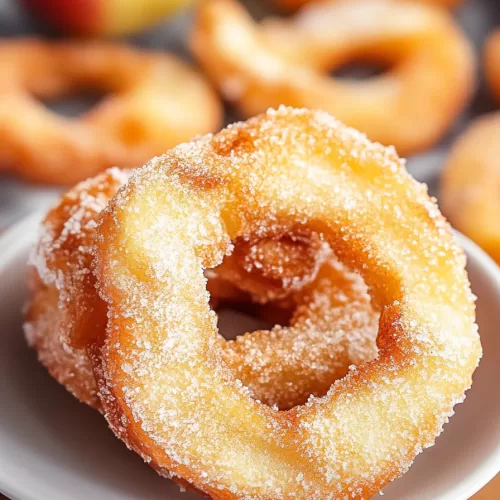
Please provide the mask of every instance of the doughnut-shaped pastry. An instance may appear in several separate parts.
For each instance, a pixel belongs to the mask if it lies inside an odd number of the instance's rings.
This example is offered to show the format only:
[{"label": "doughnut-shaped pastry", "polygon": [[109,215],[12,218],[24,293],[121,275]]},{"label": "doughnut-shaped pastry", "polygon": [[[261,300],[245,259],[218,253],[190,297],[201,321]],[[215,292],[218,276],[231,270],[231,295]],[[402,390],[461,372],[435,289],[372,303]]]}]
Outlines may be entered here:
[{"label": "doughnut-shaped pastry", "polygon": [[[287,10],[296,10],[305,5],[311,3],[329,1],[327,0],[275,0],[278,4]],[[431,4],[447,8],[451,8],[463,2],[463,0],[415,0],[419,2]],[[398,1],[400,0],[393,0]]]},{"label": "doughnut-shaped pastry", "polygon": [[[195,135],[217,129],[221,120],[221,104],[202,76],[172,55],[151,52],[103,42],[61,43],[25,39],[0,42],[0,66],[2,73],[0,84],[0,135],[1,139],[0,164],[33,181],[58,184],[70,184],[88,177],[112,166],[131,167],[142,165],[146,160]],[[37,99],[56,99],[81,89],[100,90],[110,93],[100,103],[79,118],[64,117],[48,110]]]},{"label": "doughnut-shaped pastry", "polygon": [[[290,328],[275,327],[271,332],[259,331],[239,337],[233,342],[222,342],[224,358],[235,374],[249,388],[256,399],[273,406],[288,408],[304,403],[310,395],[322,396],[334,381],[347,373],[349,366],[373,359],[377,352],[375,341],[379,316],[373,309],[365,286],[360,277],[340,264],[316,237],[309,246],[305,237],[284,238],[275,241],[263,239],[252,242],[237,242],[233,254],[211,273],[209,287],[216,300],[248,300],[247,296],[233,296],[243,289],[251,292],[255,301],[267,302],[272,298],[287,299],[287,305],[280,305],[278,312],[291,309]],[[27,310],[25,329],[29,341],[36,349],[41,361],[52,375],[80,400],[96,408],[100,407],[95,381],[85,347],[104,332],[107,319],[107,305],[97,297],[94,276],[91,272],[96,222],[101,211],[129,177],[131,173],[114,168],[81,183],[66,194],[44,220],[40,237],[31,259],[34,270],[31,276],[32,299]],[[229,295],[225,284],[222,292],[219,284],[224,280],[233,280]]]},{"label": "doughnut-shaped pastry", "polygon": [[[280,108],[192,143],[178,146],[137,171],[101,214],[94,260],[99,292],[109,307],[106,335],[90,348],[106,416],[114,432],[160,472],[179,476],[213,498],[326,498],[366,498],[407,470],[416,454],[432,444],[468,387],[481,354],[471,291],[464,267],[466,261],[450,229],[424,187],[409,177],[394,151],[368,141],[365,136],[340,124],[325,112]],[[378,337],[379,357],[361,365],[333,384],[327,395],[282,413],[253,399],[224,361],[214,313],[210,310],[204,269],[217,266],[238,238],[285,233],[295,235],[320,234],[346,265],[359,268],[381,313]]]},{"label": "doughnut-shaped pastry", "polygon": [[487,252],[500,264],[500,171],[498,161],[500,154],[500,111],[480,117],[474,121],[457,141],[453,147],[444,168],[441,179],[441,203],[445,214],[453,225],[473,240]]},{"label": "doughnut-shaped pastry", "polygon": [[[200,4],[191,41],[193,51],[224,97],[238,106],[244,115],[249,116],[281,104],[327,110],[342,121],[366,133],[371,139],[395,146],[400,153],[409,154],[429,147],[441,138],[468,101],[474,85],[474,57],[470,43],[449,14],[441,9],[409,2],[394,2],[386,0],[349,0],[311,4],[290,20],[269,20],[260,25],[256,24],[235,0],[214,0]],[[362,81],[340,80],[329,75],[331,69],[360,59],[392,67],[387,73]]]},{"label": "doughnut-shaped pastry", "polygon": [[489,37],[485,45],[484,56],[485,74],[490,90],[497,101],[500,102],[500,29],[496,29]]}]

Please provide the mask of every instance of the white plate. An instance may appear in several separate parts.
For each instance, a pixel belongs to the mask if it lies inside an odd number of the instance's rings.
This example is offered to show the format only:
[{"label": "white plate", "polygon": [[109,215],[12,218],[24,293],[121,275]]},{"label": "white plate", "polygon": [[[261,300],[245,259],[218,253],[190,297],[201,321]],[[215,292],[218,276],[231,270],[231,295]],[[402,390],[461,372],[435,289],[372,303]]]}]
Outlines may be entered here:
[{"label": "white plate", "polygon": [[[49,376],[36,359],[35,353],[27,347],[21,330],[22,318],[21,310],[25,295],[24,279],[27,254],[35,238],[39,216],[32,216],[8,231],[0,240],[0,305],[2,329],[0,333],[0,490],[15,500],[64,500],[171,499],[194,500],[201,497],[191,493],[181,494],[178,487],[157,475],[113,436],[98,413],[77,402]],[[459,237],[469,257],[468,269],[474,292],[478,295],[477,312],[485,355],[474,377],[474,384],[464,403],[456,408],[456,413],[435,446],[419,456],[409,472],[384,490],[386,500],[461,500],[472,496],[500,470],[500,400],[498,388],[500,377],[500,271],[486,255],[468,240]]]}]

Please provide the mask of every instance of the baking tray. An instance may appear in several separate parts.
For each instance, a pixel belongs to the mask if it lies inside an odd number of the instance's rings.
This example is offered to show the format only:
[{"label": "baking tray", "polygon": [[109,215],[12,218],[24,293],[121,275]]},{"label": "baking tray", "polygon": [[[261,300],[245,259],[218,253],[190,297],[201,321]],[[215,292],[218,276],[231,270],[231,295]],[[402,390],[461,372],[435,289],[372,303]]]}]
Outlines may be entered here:
[{"label": "baking tray", "polygon": [[[481,50],[487,34],[495,27],[500,25],[500,3],[495,0],[468,0],[453,13],[474,44],[478,55],[478,87],[473,100],[439,144],[424,153],[408,158],[408,168],[414,177],[429,184],[430,190],[434,195],[438,192],[439,173],[451,145],[457,136],[474,117],[496,108],[485,86],[481,62]],[[56,197],[59,189],[31,185],[3,173],[0,177],[0,230],[33,210],[47,207]],[[186,38],[191,22],[191,13],[187,11],[149,30],[126,40],[132,44],[144,47],[171,51],[186,59],[193,61],[186,46]],[[33,35],[53,38],[58,36],[27,15],[15,0],[0,0],[0,38]],[[245,0],[245,4],[256,17],[262,17],[268,13],[274,13],[271,0]],[[86,103],[73,100],[59,103],[55,108],[63,114],[72,114],[78,109],[83,110]],[[226,107],[226,124],[240,118],[231,107]]]}]

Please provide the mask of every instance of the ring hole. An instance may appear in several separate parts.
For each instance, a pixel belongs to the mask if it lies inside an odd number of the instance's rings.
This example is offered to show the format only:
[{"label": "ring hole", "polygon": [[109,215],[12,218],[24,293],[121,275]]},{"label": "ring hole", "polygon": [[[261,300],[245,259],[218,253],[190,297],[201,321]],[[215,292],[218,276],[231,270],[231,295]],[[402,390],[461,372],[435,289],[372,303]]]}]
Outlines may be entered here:
[{"label": "ring hole", "polygon": [[334,77],[343,80],[353,80],[355,81],[382,76],[389,72],[391,68],[390,64],[385,64],[381,62],[367,61],[362,61],[361,60],[347,63],[340,66],[331,71],[330,74]]},{"label": "ring hole", "polygon": [[[270,239],[261,239],[257,241],[236,241],[234,250],[218,268],[206,272],[213,310],[218,314],[218,330],[226,340],[232,340],[240,335],[259,331],[255,345],[248,339],[235,345],[238,353],[229,363],[239,379],[260,402],[276,409],[287,410],[307,402],[310,396],[323,397],[334,382],[344,377],[353,365],[358,366],[375,358],[378,351],[376,343],[379,324],[379,314],[373,307],[367,286],[359,275],[339,262],[330,248],[313,235],[305,237]],[[295,272],[299,287],[279,287],[276,281],[276,273],[278,269],[292,280]],[[279,327],[270,334],[266,333],[275,326]],[[241,287],[253,291],[242,292]]]},{"label": "ring hole", "polygon": [[87,91],[56,98],[43,98],[39,100],[47,109],[59,115],[70,118],[78,118],[96,106],[105,99],[107,92],[101,92],[97,91]]},{"label": "ring hole", "polygon": [[219,316],[219,330],[226,339],[232,339],[239,335],[257,330],[270,330],[275,326],[288,327],[297,304],[294,298],[296,292],[306,285],[312,282],[317,272],[320,255],[325,251],[325,247],[316,236],[312,239],[290,235],[284,235],[277,239],[261,238],[252,241],[243,239],[235,241],[233,253],[225,258],[221,265],[216,269],[207,271],[208,283],[208,290],[211,295],[211,305]]},{"label": "ring hole", "polygon": [[218,326],[220,334],[227,340],[233,340],[237,337],[246,333],[259,330],[270,330],[276,326],[288,327],[291,315],[290,311],[272,304],[264,305],[255,304],[248,302],[239,304],[221,303],[215,310],[218,317]]}]

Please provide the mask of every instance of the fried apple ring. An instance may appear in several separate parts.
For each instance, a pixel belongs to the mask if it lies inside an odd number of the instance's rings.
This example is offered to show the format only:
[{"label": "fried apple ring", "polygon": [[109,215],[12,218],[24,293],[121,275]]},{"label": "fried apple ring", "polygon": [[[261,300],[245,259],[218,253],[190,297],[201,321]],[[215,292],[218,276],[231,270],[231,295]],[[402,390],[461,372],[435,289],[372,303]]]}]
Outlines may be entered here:
[{"label": "fried apple ring", "polygon": [[497,101],[500,102],[500,29],[496,29],[489,37],[485,45],[484,56],[485,74],[490,90]]},{"label": "fried apple ring", "polygon": [[[287,10],[294,11],[307,4],[324,2],[329,0],[275,0],[278,4]],[[416,0],[417,2],[426,3],[443,7],[448,8],[452,8],[459,4],[463,2],[463,0]]]},{"label": "fried apple ring", "polygon": [[[237,243],[233,253],[222,265],[212,271],[209,288],[216,299],[246,300],[234,295],[242,290],[250,291],[257,302],[288,298],[287,309],[292,308],[291,328],[275,327],[271,332],[261,331],[239,337],[233,342],[223,343],[225,360],[238,378],[249,387],[254,397],[271,406],[289,408],[305,402],[311,394],[321,397],[335,380],[345,375],[349,366],[373,359],[377,351],[375,341],[378,319],[361,278],[340,264],[316,237],[309,246],[309,240],[303,237],[266,240],[262,238],[258,241]],[[110,170],[81,183],[62,197],[59,203],[45,218],[39,240],[31,259],[35,272],[29,277],[32,296],[26,315],[25,330],[30,344],[34,346],[42,363],[55,378],[80,400],[96,408],[101,406],[85,346],[104,331],[107,319],[107,306],[96,296],[95,279],[90,270],[93,259],[91,249],[94,243],[96,222],[101,211],[130,176],[130,171]],[[225,280],[232,280],[230,293],[217,287]]]},{"label": "fried apple ring", "polygon": [[[344,122],[368,134],[371,139],[395,146],[400,153],[410,154],[430,146],[440,139],[467,103],[474,86],[474,56],[470,43],[450,15],[441,9],[415,3],[365,0],[330,2],[309,5],[291,20],[269,20],[257,26],[243,8],[233,0],[214,0],[200,4],[191,41],[194,53],[226,99],[237,105],[247,117],[281,104],[327,110]],[[329,76],[330,70],[360,59],[394,67],[386,74],[363,81],[340,80]]]},{"label": "fried apple ring", "polygon": [[[109,306],[106,334],[91,350],[106,416],[113,431],[157,469],[180,477],[213,498],[366,498],[406,471],[416,454],[432,444],[458,402],[462,401],[481,354],[471,291],[464,267],[466,261],[450,229],[424,187],[410,178],[394,151],[368,141],[365,136],[340,124],[325,112],[280,108],[192,143],[178,146],[137,171],[102,213],[94,261],[99,293]],[[214,315],[210,308],[203,269],[217,266],[237,238],[285,232],[292,235],[319,234],[347,265],[359,268],[381,313],[378,337],[379,357],[354,369],[334,384],[326,396],[283,413],[253,399],[224,361]]]},{"label": "fried apple ring", "polygon": [[[496,262],[500,264],[500,172],[498,167],[500,128],[500,111],[478,118],[471,124],[454,145],[444,168],[441,180],[441,198],[444,211],[454,225],[489,253]],[[500,30],[496,30],[489,38],[486,44],[484,57],[486,78],[493,96],[500,102]]]},{"label": "fried apple ring", "polygon": [[[45,42],[33,39],[4,41],[0,43],[0,66],[2,73],[0,84],[0,136],[2,140],[1,163],[29,180],[46,183],[72,184],[112,166],[131,167],[139,166],[154,155],[162,153],[169,148],[196,135],[218,129],[221,119],[221,104],[202,76],[172,55],[151,52],[103,42],[67,43]],[[71,119],[55,114],[44,107],[37,99],[55,99],[82,89],[103,90],[112,93],[81,117]]]},{"label": "fried apple ring", "polygon": [[444,213],[449,217],[451,223],[489,253],[496,262],[500,264],[500,172],[498,166],[498,160],[500,153],[500,111],[476,119],[456,142],[445,165],[441,179],[441,201]]}]

